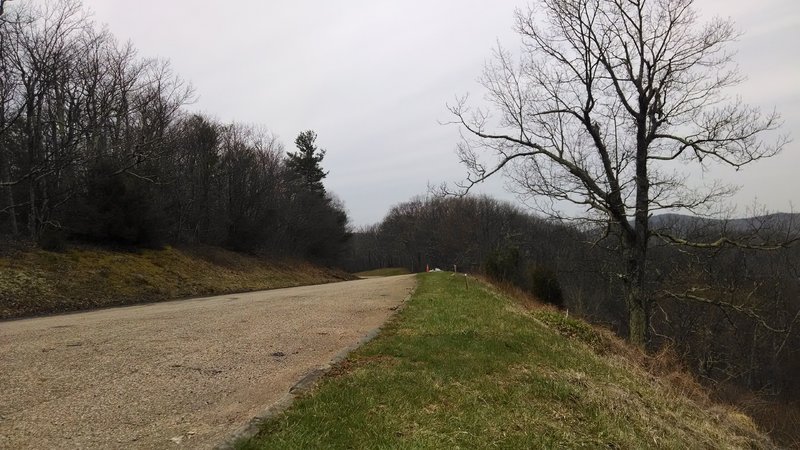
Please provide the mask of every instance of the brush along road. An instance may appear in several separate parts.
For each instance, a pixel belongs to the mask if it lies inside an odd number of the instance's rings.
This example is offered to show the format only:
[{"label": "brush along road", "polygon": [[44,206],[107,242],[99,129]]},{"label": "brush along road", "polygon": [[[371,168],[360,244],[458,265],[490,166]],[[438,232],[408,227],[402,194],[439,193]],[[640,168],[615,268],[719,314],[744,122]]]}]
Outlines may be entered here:
[{"label": "brush along road", "polygon": [[0,448],[210,448],[283,396],[298,379],[311,370],[329,362],[338,352],[357,343],[361,337],[382,324],[414,288],[414,276],[400,276],[117,308],[84,313],[0,323]]}]

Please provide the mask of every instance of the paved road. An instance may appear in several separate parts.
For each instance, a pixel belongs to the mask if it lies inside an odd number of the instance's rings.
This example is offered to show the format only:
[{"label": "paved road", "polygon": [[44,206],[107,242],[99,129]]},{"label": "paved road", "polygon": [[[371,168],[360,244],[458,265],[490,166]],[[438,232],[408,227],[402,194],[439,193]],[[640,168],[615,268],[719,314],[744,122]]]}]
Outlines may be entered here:
[{"label": "paved road", "polygon": [[413,276],[400,276],[127,307],[44,318],[0,322],[0,448],[211,448],[280,397],[307,371],[324,364],[343,349],[357,342],[365,333],[381,325],[415,285]]}]

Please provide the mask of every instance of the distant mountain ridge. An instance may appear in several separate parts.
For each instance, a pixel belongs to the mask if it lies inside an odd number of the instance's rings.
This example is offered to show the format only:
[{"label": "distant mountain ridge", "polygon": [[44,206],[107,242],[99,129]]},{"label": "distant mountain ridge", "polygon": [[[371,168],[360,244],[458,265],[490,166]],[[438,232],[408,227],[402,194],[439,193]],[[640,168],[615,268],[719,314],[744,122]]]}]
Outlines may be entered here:
[{"label": "distant mountain ridge", "polygon": [[765,215],[732,219],[718,219],[671,213],[652,216],[650,220],[650,229],[656,231],[671,231],[680,235],[691,234],[723,234],[727,233],[746,234],[781,233],[800,233],[800,213],[774,213]]}]

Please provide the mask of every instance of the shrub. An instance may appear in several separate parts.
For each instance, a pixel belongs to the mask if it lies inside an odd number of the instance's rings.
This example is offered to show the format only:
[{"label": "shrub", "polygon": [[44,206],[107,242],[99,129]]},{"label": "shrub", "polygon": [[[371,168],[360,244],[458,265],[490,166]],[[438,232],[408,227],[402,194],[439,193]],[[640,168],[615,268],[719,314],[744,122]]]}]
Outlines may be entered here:
[{"label": "shrub", "polygon": [[505,282],[518,283],[521,279],[521,261],[519,249],[515,247],[507,247],[493,251],[487,258],[484,263],[484,271],[487,276],[496,281]]},{"label": "shrub", "polygon": [[38,239],[38,244],[43,250],[55,252],[62,252],[66,250],[66,237],[63,229],[47,226],[40,232]]},{"label": "shrub", "polygon": [[113,175],[115,166],[113,162],[105,161],[97,164],[90,173],[84,206],[83,223],[78,226],[79,234],[98,241],[138,245],[154,248],[162,247],[164,236],[164,220],[163,213],[153,201],[153,196],[145,183],[122,174]]},{"label": "shrub", "polygon": [[561,308],[564,304],[563,293],[556,274],[552,269],[541,266],[532,266],[527,271],[527,284],[528,290],[536,296],[540,300],[544,302]]}]

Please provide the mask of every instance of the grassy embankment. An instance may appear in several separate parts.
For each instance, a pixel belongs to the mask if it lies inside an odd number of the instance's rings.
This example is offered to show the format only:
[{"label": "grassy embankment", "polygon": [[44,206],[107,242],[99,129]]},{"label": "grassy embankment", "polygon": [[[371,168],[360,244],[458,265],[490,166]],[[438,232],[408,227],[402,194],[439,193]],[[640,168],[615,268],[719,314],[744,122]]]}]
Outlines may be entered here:
[{"label": "grassy embankment", "polygon": [[270,263],[258,258],[211,247],[182,250],[173,248],[127,252],[84,247],[57,253],[40,250],[19,250],[0,256],[0,319],[173,299],[331,282],[354,278],[347,273],[316,267],[306,263]]},{"label": "grassy embankment", "polygon": [[354,275],[361,277],[384,277],[400,275],[410,274],[409,270],[405,268],[385,268],[381,269],[376,269],[357,273]]},{"label": "grassy embankment", "polygon": [[710,403],[689,377],[681,373],[654,375],[655,369],[646,370],[646,358],[609,334],[547,307],[522,304],[477,283],[466,286],[463,278],[441,273],[421,275],[416,295],[375,340],[362,347],[325,378],[312,393],[298,400],[287,412],[264,424],[261,433],[254,440],[238,443],[240,449],[275,448],[601,448],[635,449],[642,448],[771,448],[768,438],[757,431],[750,419],[732,409]]}]

